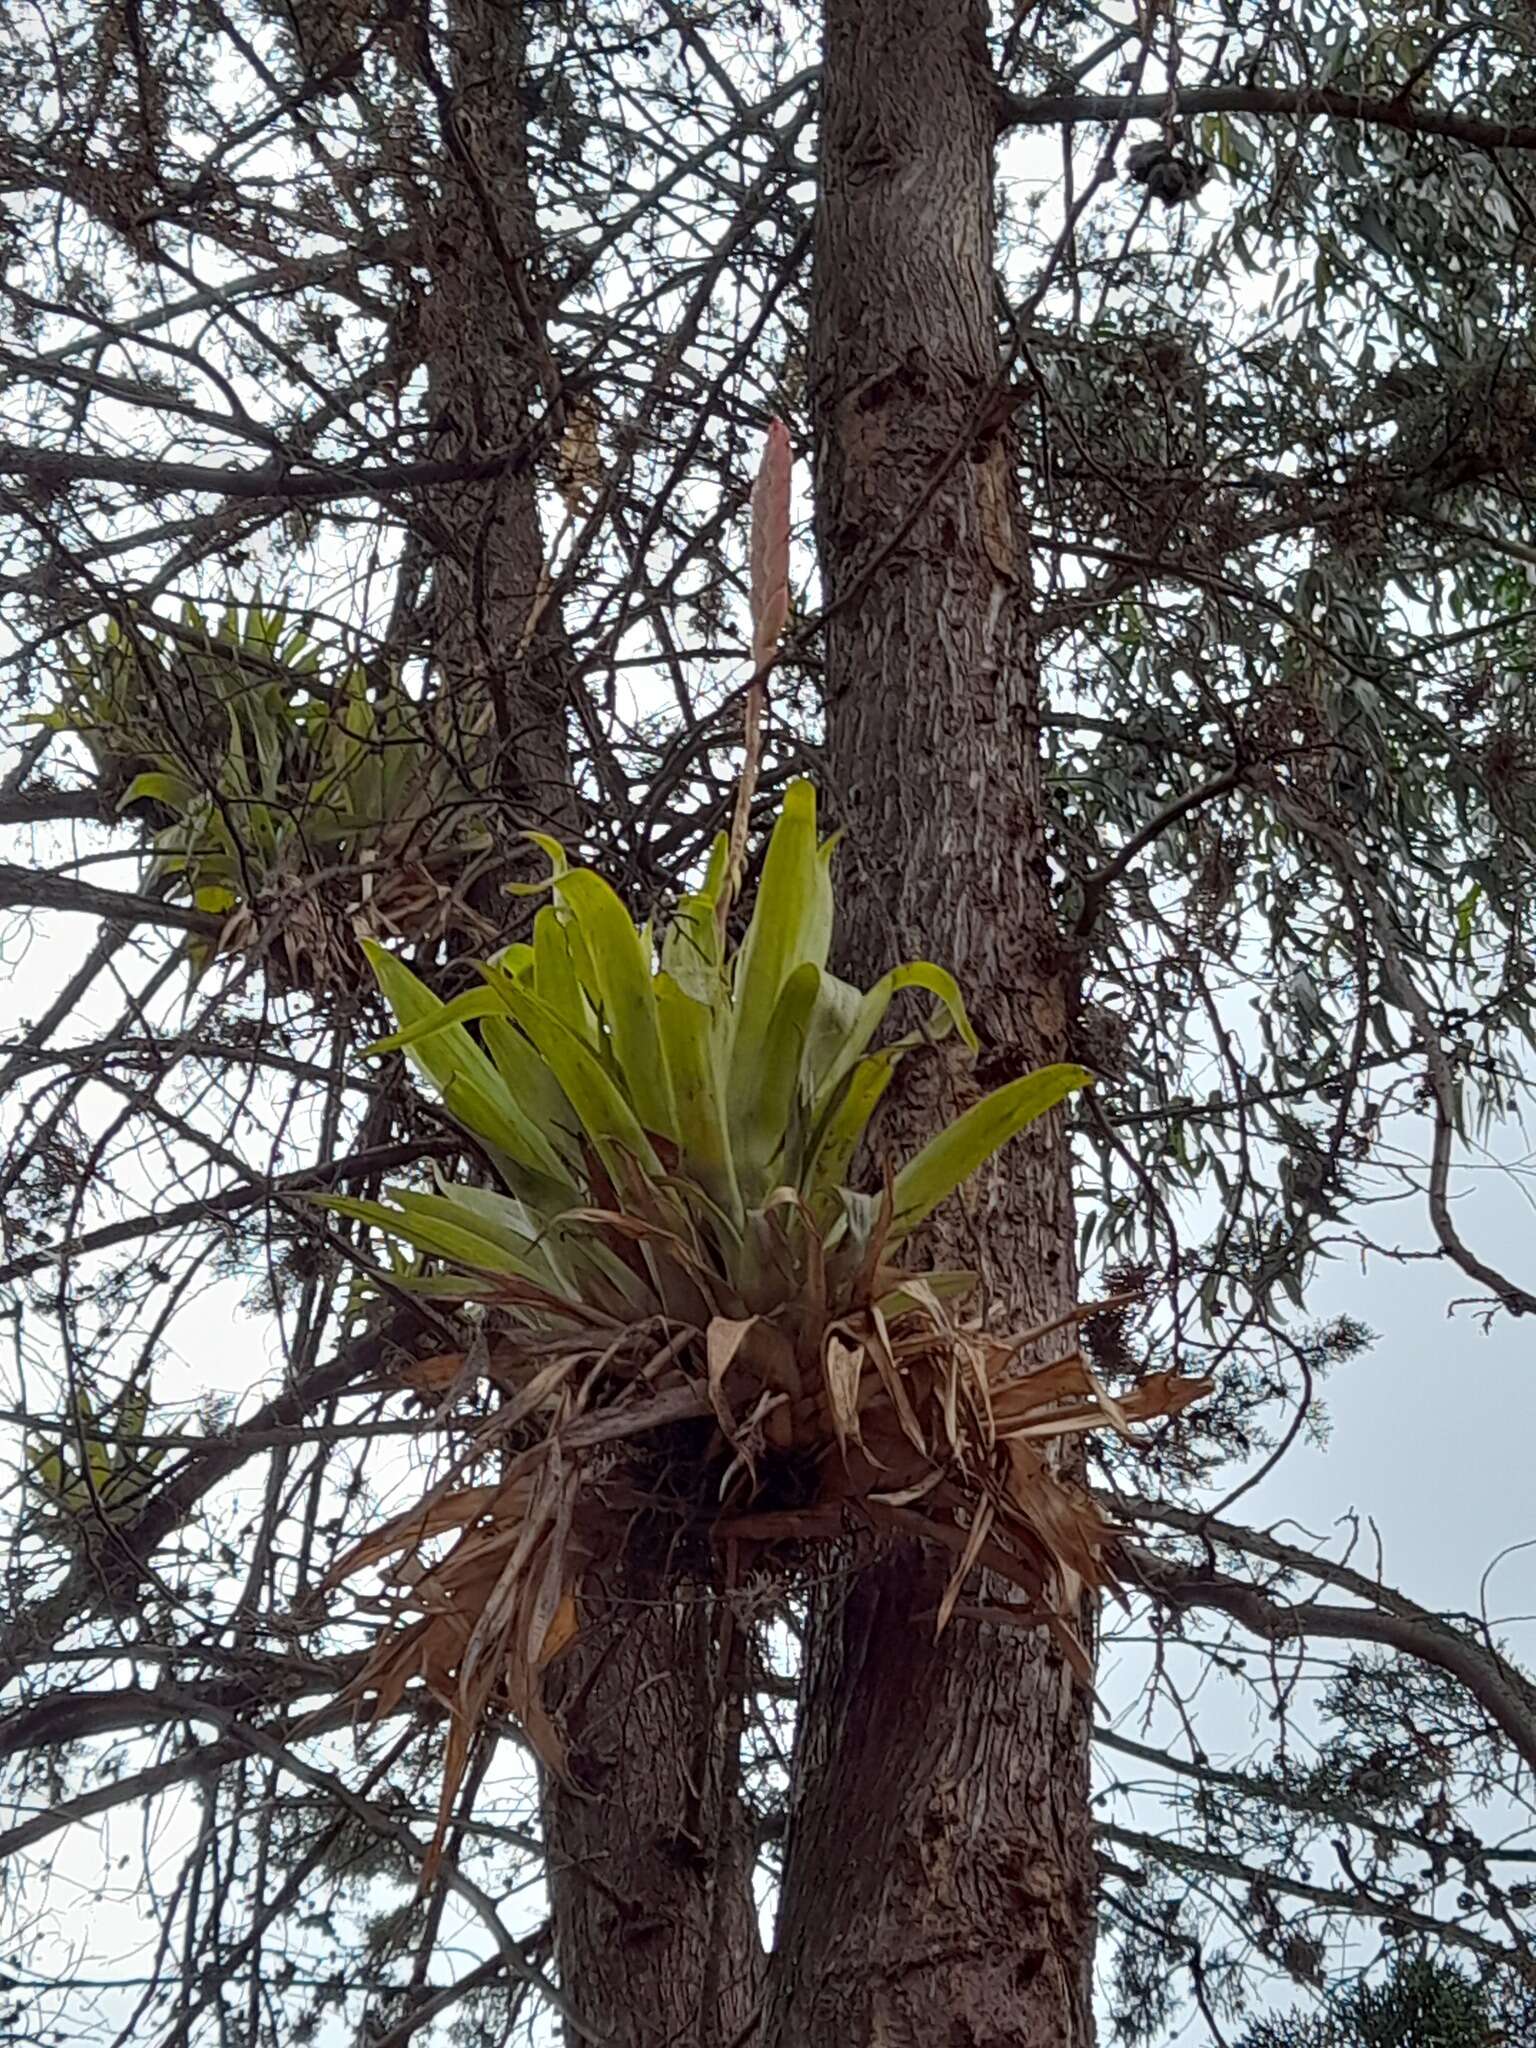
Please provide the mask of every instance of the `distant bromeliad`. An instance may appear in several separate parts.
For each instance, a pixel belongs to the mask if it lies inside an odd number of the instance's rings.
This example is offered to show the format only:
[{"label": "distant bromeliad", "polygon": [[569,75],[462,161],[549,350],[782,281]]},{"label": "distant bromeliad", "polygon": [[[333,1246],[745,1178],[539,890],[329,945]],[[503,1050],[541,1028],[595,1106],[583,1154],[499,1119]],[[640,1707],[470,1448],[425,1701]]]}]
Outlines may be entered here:
[{"label": "distant bromeliad", "polygon": [[[819,840],[813,789],[791,786],[769,843],[750,927],[731,958],[722,937],[730,858],[718,842],[702,889],[682,900],[657,951],[607,883],[541,839],[554,869],[530,939],[483,963],[481,987],[445,1005],[379,946],[368,954],[401,1028],[373,1051],[405,1050],[491,1164],[494,1185],[394,1191],[389,1203],[329,1196],[327,1207],[381,1229],[415,1254],[404,1282],[440,1301],[478,1304],[474,1344],[407,1370],[406,1383],[439,1399],[487,1379],[501,1399],[440,1483],[339,1561],[332,1584],[388,1558],[396,1625],[380,1638],[355,1688],[386,1713],[418,1677],[450,1707],[451,1727],[438,1842],[483,1715],[511,1710],[550,1767],[562,1768],[561,1738],[541,1699],[541,1670],[579,1635],[582,1572],[637,1539],[635,1474],[648,1472],[657,1553],[708,1584],[727,1545],[756,1568],[792,1573],[811,1546],[863,1524],[924,1536],[955,1556],[941,1629],[971,1568],[982,1564],[1022,1590],[1021,1620],[1046,1621],[1084,1672],[1070,1620],[1083,1590],[1113,1578],[1113,1530],[1048,1456],[1052,1438],[1177,1412],[1206,1388],[1160,1372],[1114,1400],[1079,1353],[1051,1358],[1063,1327],[998,1335],[962,1309],[974,1276],[899,1264],[897,1248],[1001,1146],[1092,1078],[1082,1067],[1053,1065],[982,1096],[872,1192],[847,1184],[855,1153],[898,1063],[916,1047],[953,1034],[976,1046],[954,979],[930,962],[898,966],[866,993],[826,971],[833,925],[832,842]],[[892,998],[910,988],[936,999],[924,1029],[877,1044]]]},{"label": "distant bromeliad", "polygon": [[486,804],[463,767],[464,746],[449,747],[431,730],[430,715],[395,678],[348,664],[326,673],[318,649],[292,615],[252,605],[243,613],[231,606],[215,629],[190,605],[175,629],[160,621],[111,621],[73,664],[67,699],[42,722],[80,738],[91,758],[104,806],[138,816],[150,830],[154,854],[149,879],[222,923],[213,941],[189,940],[189,956],[198,970],[218,953],[256,954],[278,984],[320,991],[354,986],[356,930],[418,942],[456,933],[465,943],[489,943],[492,929],[472,911],[465,893],[494,850]]}]

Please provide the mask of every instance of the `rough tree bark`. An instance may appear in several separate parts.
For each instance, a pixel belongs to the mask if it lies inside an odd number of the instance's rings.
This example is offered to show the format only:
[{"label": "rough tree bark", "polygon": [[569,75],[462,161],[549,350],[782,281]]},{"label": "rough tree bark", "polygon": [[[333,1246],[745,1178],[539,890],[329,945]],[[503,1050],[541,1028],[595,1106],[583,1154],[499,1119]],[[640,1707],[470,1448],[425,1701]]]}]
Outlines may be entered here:
[{"label": "rough tree bark", "polygon": [[[572,1784],[547,1783],[543,1806],[556,1970],[585,2028],[612,2048],[657,2048],[664,2042],[723,2048],[739,2034],[756,1998],[761,1956],[751,1885],[752,1849],[735,1796],[713,1613],[663,1596],[658,1574],[633,1561],[589,1579],[583,1610],[584,1642],[563,1665],[556,1697],[572,1759]],[[519,93],[527,53],[528,11],[505,0],[455,0],[447,15],[452,67],[444,78],[424,64],[443,128],[443,180],[429,228],[432,288],[418,327],[442,455],[514,451],[561,402],[559,376],[539,319],[538,236]],[[568,751],[566,643],[556,607],[540,608],[544,553],[531,474],[520,466],[500,478],[435,494],[420,525],[434,559],[434,636],[440,700],[453,711],[452,742],[483,764],[506,803],[509,850],[517,827],[537,825],[569,840],[578,836],[581,813]]]},{"label": "rough tree bark", "polygon": [[[539,241],[519,91],[527,62],[528,10],[497,0],[454,0],[445,20],[451,58],[444,76],[423,41],[417,58],[437,101],[441,138],[440,187],[422,222],[430,289],[415,311],[415,334],[426,369],[436,458],[484,457],[524,450],[546,419],[560,420],[560,381],[539,314]],[[480,766],[486,785],[505,797],[508,840],[529,824],[574,838],[580,819],[568,745],[566,644],[557,607],[545,602],[543,544],[531,466],[518,461],[499,477],[435,492],[421,507],[416,524],[433,562],[433,641],[445,741]]]},{"label": "rough tree bark", "polygon": [[[972,1003],[984,1054],[973,1071],[934,1056],[894,1103],[884,1139],[899,1152],[979,1090],[1064,1054],[1066,985],[1043,852],[1037,670],[1030,639],[1029,574],[1006,446],[997,433],[973,437],[999,370],[992,310],[994,103],[981,0],[827,0],[812,348],[818,539],[827,607],[827,797],[850,834],[841,855],[844,965],[869,980],[898,958],[930,954],[955,969]],[[948,1566],[904,1549],[862,1566],[811,1617],[797,1773],[765,2042],[779,2048],[1083,2048],[1092,2038],[1090,1986],[1095,1891],[1087,1805],[1089,1702],[1047,1638],[956,1622],[936,1645],[931,1623]],[[1074,1299],[1074,1242],[1067,1152],[1059,1116],[1010,1148],[939,1236],[940,1255],[978,1271],[990,1311],[1020,1327],[1045,1319]]]},{"label": "rough tree bark", "polygon": [[741,1680],[720,1640],[721,1616],[712,1604],[680,1591],[665,1567],[632,1560],[626,1570],[607,1572],[583,1594],[584,1642],[560,1665],[555,1700],[572,1747],[577,1788],[548,1784],[544,1805],[548,1883],[562,1984],[581,2020],[610,2048],[730,2048],[743,2041],[759,1998],[763,1962],[752,1890],[754,1846],[736,1788]]}]

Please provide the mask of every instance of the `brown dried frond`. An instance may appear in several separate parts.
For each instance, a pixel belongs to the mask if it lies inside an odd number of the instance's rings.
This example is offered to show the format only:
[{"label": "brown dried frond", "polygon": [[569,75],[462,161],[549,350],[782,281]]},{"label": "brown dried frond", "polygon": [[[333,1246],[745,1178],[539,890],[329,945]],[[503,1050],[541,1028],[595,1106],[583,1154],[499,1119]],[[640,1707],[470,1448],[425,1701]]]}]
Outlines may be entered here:
[{"label": "brown dried frond", "polygon": [[[385,1629],[352,1689],[383,1715],[418,1681],[450,1712],[439,1824],[424,1880],[429,1882],[476,1734],[488,1713],[512,1714],[548,1769],[565,1769],[563,1740],[543,1701],[542,1672],[577,1638],[583,1574],[634,1535],[633,1515],[614,1511],[638,1455],[648,1452],[666,1481],[643,1489],[646,1513],[690,1527],[689,1568],[707,1577],[729,1543],[741,1568],[792,1580],[817,1546],[862,1526],[920,1538],[956,1560],[936,1623],[944,1628],[972,1571],[983,1566],[1024,1593],[1021,1621],[1049,1626],[1085,1682],[1089,1666],[1072,1624],[1083,1591],[1113,1584],[1116,1533],[1088,1496],[1049,1456],[1056,1439],[1172,1415],[1208,1391],[1207,1383],[1156,1372],[1116,1399],[1082,1352],[1030,1368],[1023,1353],[1042,1331],[1002,1338],[962,1315],[922,1277],[885,1265],[877,1236],[851,1288],[810,1289],[771,1313],[752,1313],[675,1245],[705,1312],[695,1321],[656,1317],[630,1327],[582,1325],[574,1302],[563,1333],[544,1315],[537,1329],[500,1328],[478,1354],[445,1354],[407,1368],[402,1378],[417,1395],[441,1398],[469,1380],[487,1380],[506,1398],[478,1424],[452,1478],[360,1541],[330,1572],[327,1587],[383,1565]],[[586,1211],[614,1250],[652,1230],[637,1218]],[[494,1480],[467,1483],[474,1465],[494,1467]],[[1069,1326],[1090,1314],[1076,1310],[1051,1327]],[[1124,1316],[1129,1289],[1106,1313]]]}]

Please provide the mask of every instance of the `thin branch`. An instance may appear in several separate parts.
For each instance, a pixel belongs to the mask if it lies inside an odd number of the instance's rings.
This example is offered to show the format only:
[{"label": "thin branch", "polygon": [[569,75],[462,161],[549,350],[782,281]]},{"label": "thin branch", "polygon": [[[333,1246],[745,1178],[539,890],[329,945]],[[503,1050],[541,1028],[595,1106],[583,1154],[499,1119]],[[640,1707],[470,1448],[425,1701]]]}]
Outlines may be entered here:
[{"label": "thin branch", "polygon": [[225,1189],[146,1216],[124,1218],[78,1238],[33,1250],[0,1265],[0,1283],[18,1280],[63,1260],[85,1257],[184,1226],[230,1216],[290,1196],[419,1164],[426,1159],[455,1156],[462,1146],[452,1139],[422,1139],[368,1150],[252,1184]]},{"label": "thin branch", "polygon": [[1256,87],[1214,86],[1178,90],[1175,94],[1023,96],[1001,91],[998,98],[999,128],[1122,124],[1135,120],[1164,121],[1172,111],[1182,115],[1233,113],[1276,117],[1304,123],[1320,117],[1383,127],[1412,135],[1443,137],[1482,149],[1536,151],[1536,125],[1507,123],[1427,107],[1402,98],[1374,99],[1326,88],[1281,89]]},{"label": "thin branch", "polygon": [[1138,856],[1176,821],[1238,788],[1244,772],[1240,765],[1233,768],[1175,799],[1130,838],[1110,861],[1084,878],[1081,885],[1081,906],[1073,928],[1075,938],[1083,939],[1092,931],[1108,889],[1128,870]]},{"label": "thin branch", "polygon": [[224,920],[211,913],[131,892],[121,892],[39,870],[0,862],[0,909],[35,909],[87,913],[121,925],[152,924],[215,939],[221,933]]},{"label": "thin branch", "polygon": [[1425,1913],[1404,1902],[1362,1891],[1335,1890],[1247,1863],[1243,1858],[1108,1823],[1100,1823],[1095,1830],[1097,1840],[1139,1852],[1151,1862],[1207,1874],[1249,1892],[1274,1893],[1295,1898],[1328,1911],[1343,1912],[1378,1920],[1466,1948],[1477,1956],[1514,1969],[1529,1980],[1536,1980],[1531,1961],[1519,1951],[1469,1928]]},{"label": "thin branch", "polygon": [[1127,1552],[1138,1585],[1174,1608],[1205,1607],[1225,1613],[1263,1641],[1274,1643],[1320,1638],[1380,1645],[1441,1670],[1466,1687],[1532,1770],[1536,1772],[1536,1687],[1508,1660],[1444,1618],[1417,1606],[1392,1590],[1271,1536],[1155,1503],[1118,1501],[1112,1504],[1119,1517],[1162,1522],[1211,1543],[1221,1543],[1274,1563],[1285,1571],[1347,1582],[1344,1589],[1370,1605],[1347,1607],[1316,1601],[1282,1602],[1256,1586],[1209,1568],[1197,1568],[1136,1547]]},{"label": "thin branch", "polygon": [[204,493],[230,499],[329,504],[358,497],[392,497],[401,493],[523,475],[531,468],[542,431],[510,449],[480,456],[375,466],[337,464],[326,470],[302,469],[286,459],[247,469],[44,449],[0,443],[0,476],[26,479],[47,488],[62,488],[85,481],[121,485],[155,496],[176,493]]},{"label": "thin branch", "polygon": [[44,823],[74,821],[102,821],[103,806],[99,795],[91,791],[26,790],[0,796],[0,826],[28,826]]}]

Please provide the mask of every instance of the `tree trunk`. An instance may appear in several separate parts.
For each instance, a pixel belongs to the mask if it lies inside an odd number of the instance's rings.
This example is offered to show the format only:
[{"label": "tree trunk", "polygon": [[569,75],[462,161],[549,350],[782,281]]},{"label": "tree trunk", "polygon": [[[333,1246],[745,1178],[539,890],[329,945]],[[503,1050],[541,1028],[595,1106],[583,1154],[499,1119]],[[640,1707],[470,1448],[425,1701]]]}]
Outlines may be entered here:
[{"label": "tree trunk", "polygon": [[[974,0],[828,0],[823,78],[822,172],[813,311],[812,386],[817,448],[817,530],[827,607],[827,800],[850,834],[841,853],[844,966],[868,981],[897,959],[931,954],[959,974],[984,1044],[976,1068],[936,1055],[914,1067],[880,1137],[897,1157],[982,1090],[1064,1053],[1064,974],[1043,847],[1038,688],[1014,487],[1004,439],[972,435],[999,372],[992,313],[994,115],[982,9]],[[767,2042],[777,2048],[1083,2048],[1090,2042],[1094,1885],[1087,1798],[1089,1702],[1048,1637],[956,1621],[936,1644],[932,1624],[949,1560],[889,1549],[855,1572],[813,1612]],[[1074,1242],[1067,1147],[1059,1114],[1014,1143],[933,1236],[940,1259],[977,1270],[988,1315],[1018,1328],[1048,1318],[1075,1298]]]},{"label": "tree trunk", "polygon": [[580,1790],[548,1782],[544,1805],[548,1884],[562,1985],[581,2020],[610,2048],[729,2048],[743,2038],[758,1999],[764,1966],[751,1885],[755,1849],[737,1791],[741,1681],[719,1607],[679,1587],[665,1568],[632,1567],[587,1584],[582,1598],[585,1639],[559,1666],[557,1696]]},{"label": "tree trunk", "polygon": [[550,414],[559,421],[560,384],[538,311],[538,239],[520,97],[529,39],[525,8],[501,0],[453,0],[448,16],[449,76],[428,75],[440,103],[441,185],[427,229],[430,294],[419,309],[417,331],[428,375],[434,458],[509,456],[506,474],[433,493],[418,522],[434,561],[434,646],[444,742],[475,767],[479,784],[505,798],[507,842],[529,825],[573,837],[580,821],[568,747],[566,646],[557,607],[546,602],[543,547],[531,461],[531,438]]},{"label": "tree trunk", "polygon": [[[725,2048],[741,2030],[757,1994],[761,1955],[751,1883],[753,1852],[737,1801],[715,1613],[663,1596],[659,1578],[636,1565],[589,1575],[583,1598],[583,1644],[561,1665],[557,1701],[571,1755],[573,1784],[546,1783],[543,1804],[555,1961],[566,1995],[585,2026],[612,2048]],[[559,397],[559,379],[537,315],[537,232],[519,94],[528,43],[525,9],[502,0],[453,0],[449,105],[443,106],[443,186],[431,226],[432,296],[420,319],[440,456],[517,451]],[[508,853],[518,828],[534,825],[572,840],[581,822],[566,729],[566,645],[556,607],[543,605],[544,558],[533,476],[521,463],[503,477],[434,495],[423,530],[435,558],[435,642],[439,700],[452,715],[451,741],[505,799]]]}]

